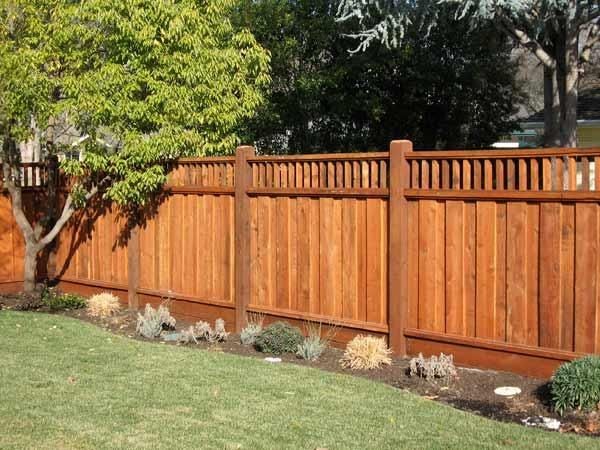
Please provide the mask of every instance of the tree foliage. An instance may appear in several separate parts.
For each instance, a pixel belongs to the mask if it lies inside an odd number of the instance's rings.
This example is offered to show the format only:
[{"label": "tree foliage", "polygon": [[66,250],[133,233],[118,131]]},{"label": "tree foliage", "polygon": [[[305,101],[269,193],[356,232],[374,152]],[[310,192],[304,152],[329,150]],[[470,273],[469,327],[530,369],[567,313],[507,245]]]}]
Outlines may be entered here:
[{"label": "tree foliage", "polygon": [[439,2],[428,0],[413,1],[407,0],[340,0],[338,7],[338,20],[354,22],[357,29],[350,35],[360,41],[355,51],[363,51],[376,41],[391,47],[396,47],[402,44],[408,26],[415,27],[425,34],[435,27],[445,25],[438,21],[441,4],[445,3],[455,7],[455,17],[476,26],[481,23],[491,23],[511,38],[516,45],[526,48],[536,56],[545,69],[545,100],[547,144],[576,145],[577,98],[580,74],[589,61],[594,48],[600,41],[600,0],[443,0]]},{"label": "tree foliage", "polygon": [[349,40],[343,36],[352,30],[352,24],[335,22],[336,4],[334,0],[304,0],[296,2],[285,0],[243,1],[239,14],[240,20],[272,54],[272,84],[265,103],[245,131],[249,141],[254,141],[262,152],[299,152],[350,151],[370,149],[385,149],[393,138],[409,138],[420,148],[465,148],[486,146],[516,126],[511,117],[520,95],[514,84],[515,66],[509,61],[510,47],[505,37],[492,33],[493,28],[486,24],[473,28],[463,22],[455,23],[452,10],[446,7],[438,18],[448,26],[436,27],[425,38],[414,28],[408,29],[405,36],[405,45],[399,49],[372,46],[363,52],[348,54]]},{"label": "tree foliage", "polygon": [[[53,239],[77,206],[81,206],[100,190],[105,198],[122,205],[143,203],[165,180],[165,163],[184,155],[206,155],[232,153],[239,140],[235,130],[240,122],[252,116],[262,100],[262,90],[268,82],[268,54],[247,30],[235,30],[229,19],[234,0],[1,0],[0,7],[0,134],[3,143],[2,160],[5,183],[13,199],[13,210],[31,251],[36,253]],[[76,150],[84,154],[83,158],[66,160],[62,166],[73,187],[59,218],[47,217],[50,227],[32,226],[20,211],[19,154],[16,143],[32,136],[39,131],[45,156]]]}]

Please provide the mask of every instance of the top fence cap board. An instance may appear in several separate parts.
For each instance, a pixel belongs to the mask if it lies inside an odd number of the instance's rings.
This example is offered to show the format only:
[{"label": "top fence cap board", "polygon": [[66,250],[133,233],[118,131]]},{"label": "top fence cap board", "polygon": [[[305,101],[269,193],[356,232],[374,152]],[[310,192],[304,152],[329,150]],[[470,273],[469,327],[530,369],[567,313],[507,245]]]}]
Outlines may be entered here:
[{"label": "top fence cap board", "polygon": [[385,160],[389,159],[389,152],[384,152],[347,153],[332,153],[312,154],[290,155],[275,155],[255,156],[248,158],[248,162],[277,162],[281,163],[290,162],[309,162],[332,161],[344,161],[367,160]]},{"label": "top fence cap board", "polygon": [[435,151],[429,150],[423,151],[417,150],[406,155],[406,159],[412,159],[416,160],[423,159],[469,159],[530,158],[559,157],[566,156],[576,157],[581,156],[586,156],[591,157],[600,156],[600,148],[596,147],[588,148],[550,148],[528,149],[511,149],[499,150],[495,149],[485,150],[443,150]]}]

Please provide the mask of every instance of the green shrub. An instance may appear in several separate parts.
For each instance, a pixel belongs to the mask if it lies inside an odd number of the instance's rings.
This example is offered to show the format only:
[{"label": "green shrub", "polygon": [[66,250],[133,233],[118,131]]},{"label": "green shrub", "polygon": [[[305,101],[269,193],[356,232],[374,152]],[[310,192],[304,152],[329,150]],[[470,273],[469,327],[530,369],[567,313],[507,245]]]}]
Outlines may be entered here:
[{"label": "green shrub", "polygon": [[562,415],[567,409],[581,409],[586,410],[597,408],[600,401],[600,357],[594,356],[586,356],[586,357],[570,362],[562,364],[557,370],[554,375],[551,387],[552,398],[555,410]]},{"label": "green shrub", "polygon": [[291,353],[295,353],[299,345],[303,343],[304,339],[302,333],[297,327],[293,327],[285,322],[275,322],[267,327],[257,336],[255,344],[256,348],[261,352],[274,354]]},{"label": "green shrub", "polygon": [[87,303],[85,298],[79,295],[75,294],[61,293],[51,289],[47,289],[42,294],[42,301],[43,305],[48,307],[54,311],[60,310],[79,309],[86,307]]}]

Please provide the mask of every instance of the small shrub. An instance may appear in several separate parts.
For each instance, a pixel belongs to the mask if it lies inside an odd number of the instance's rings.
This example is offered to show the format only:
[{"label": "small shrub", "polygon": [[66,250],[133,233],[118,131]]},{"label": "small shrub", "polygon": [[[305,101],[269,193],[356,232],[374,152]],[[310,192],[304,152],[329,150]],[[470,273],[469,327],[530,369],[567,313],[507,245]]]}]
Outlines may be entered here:
[{"label": "small shrub", "polygon": [[171,316],[168,308],[164,302],[155,310],[150,304],[146,304],[145,310],[143,315],[138,312],[138,317],[136,329],[137,333],[147,338],[152,339],[160,336],[163,330],[172,330],[175,328],[176,320]]},{"label": "small shrub", "polygon": [[573,409],[588,410],[599,407],[600,399],[600,357],[596,356],[587,356],[580,359],[562,364],[556,371],[552,380],[551,389],[552,400],[556,411],[562,415],[566,410]]},{"label": "small shrub", "polygon": [[213,329],[208,322],[202,321],[197,322],[193,329],[195,337],[198,339],[204,340],[210,343],[222,342],[227,340],[229,333],[225,329],[225,321],[220,318],[215,321],[215,328]]},{"label": "small shrub", "polygon": [[247,323],[246,327],[241,330],[240,336],[240,340],[243,345],[254,345],[256,341],[257,336],[261,333],[263,329],[263,325],[264,315],[251,313],[248,316]]},{"label": "small shrub", "polygon": [[298,347],[296,355],[304,359],[312,361],[317,360],[329,345],[329,343],[335,334],[336,330],[335,326],[330,326],[328,332],[325,337],[322,337],[322,323],[307,322],[305,328],[307,337],[304,340]]},{"label": "small shrub", "polygon": [[180,343],[185,344],[189,344],[193,343],[198,344],[198,341],[195,334],[195,330],[194,326],[190,326],[187,330],[183,330],[178,334],[177,341]]},{"label": "small shrub", "polygon": [[197,344],[201,339],[210,343],[224,342],[228,338],[229,334],[225,329],[225,322],[222,318],[215,321],[215,328],[213,329],[208,322],[202,321],[197,322],[194,326],[191,326],[181,332],[163,336],[163,339],[172,341],[173,340],[183,344],[189,344],[193,343]]},{"label": "small shrub", "polygon": [[80,309],[86,307],[86,298],[76,294],[60,293],[52,289],[47,289],[42,294],[42,303],[53,311],[61,310]]},{"label": "small shrub", "polygon": [[327,347],[327,343],[318,336],[309,336],[299,345],[297,350],[296,355],[305,360],[314,361],[318,359]]},{"label": "small shrub", "polygon": [[343,367],[355,370],[369,370],[379,368],[383,365],[390,365],[392,361],[390,357],[391,351],[386,344],[384,338],[378,338],[371,336],[357,335],[348,343],[343,356],[340,362]]},{"label": "small shrub", "polygon": [[447,381],[452,377],[456,376],[457,372],[453,362],[453,356],[441,353],[439,357],[434,355],[429,358],[424,358],[420,352],[418,357],[412,358],[409,364],[409,372],[410,376],[417,376],[425,378],[428,381],[433,381],[437,378],[445,379]]},{"label": "small shrub", "polygon": [[304,339],[300,330],[284,322],[275,322],[264,329],[256,338],[255,347],[261,352],[274,354],[291,353],[295,353]]},{"label": "small shrub", "polygon": [[102,293],[90,297],[87,302],[87,311],[90,316],[105,318],[113,315],[119,312],[120,306],[119,298],[110,293]]}]

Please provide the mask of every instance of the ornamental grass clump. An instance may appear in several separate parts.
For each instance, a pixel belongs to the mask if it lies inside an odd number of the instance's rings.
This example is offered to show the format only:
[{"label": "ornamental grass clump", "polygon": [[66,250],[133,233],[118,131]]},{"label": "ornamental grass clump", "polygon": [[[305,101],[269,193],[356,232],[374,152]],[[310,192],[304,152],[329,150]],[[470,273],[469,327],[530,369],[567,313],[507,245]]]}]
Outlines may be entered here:
[{"label": "ornamental grass clump", "polygon": [[87,311],[89,315],[95,317],[106,318],[118,313],[120,310],[120,305],[119,298],[112,294],[107,292],[95,295],[89,298],[87,302]]},{"label": "ornamental grass clump", "polygon": [[391,350],[388,348],[384,338],[378,338],[371,336],[357,335],[348,343],[343,356],[340,361],[342,366],[354,370],[370,370],[379,368],[383,365],[391,365]]},{"label": "ornamental grass clump", "polygon": [[248,315],[246,328],[245,326],[240,333],[240,340],[243,345],[254,345],[259,334],[263,331],[263,327],[264,315],[256,313],[249,313]]},{"label": "ornamental grass clump", "polygon": [[551,385],[551,394],[554,407],[557,412],[562,415],[565,411],[574,409],[581,410],[589,410],[598,408],[600,401],[600,357],[596,356],[587,356],[580,359],[562,364],[555,372]]},{"label": "ornamental grass clump", "polygon": [[264,329],[256,338],[255,345],[256,349],[264,353],[278,354],[289,353],[296,353],[299,345],[303,342],[304,338],[300,330],[284,322],[275,322]]},{"label": "ornamental grass clump", "polygon": [[172,317],[166,304],[162,303],[156,310],[150,304],[146,304],[145,310],[143,315],[138,312],[138,317],[136,329],[137,333],[147,338],[152,339],[159,337],[163,331],[175,329],[176,320]]},{"label": "ornamental grass clump", "polygon": [[336,330],[335,326],[330,325],[324,338],[322,335],[322,323],[307,322],[305,326],[305,331],[307,336],[304,340],[298,347],[296,354],[299,357],[306,360],[313,361],[317,360],[329,345],[329,343],[335,334]]}]

